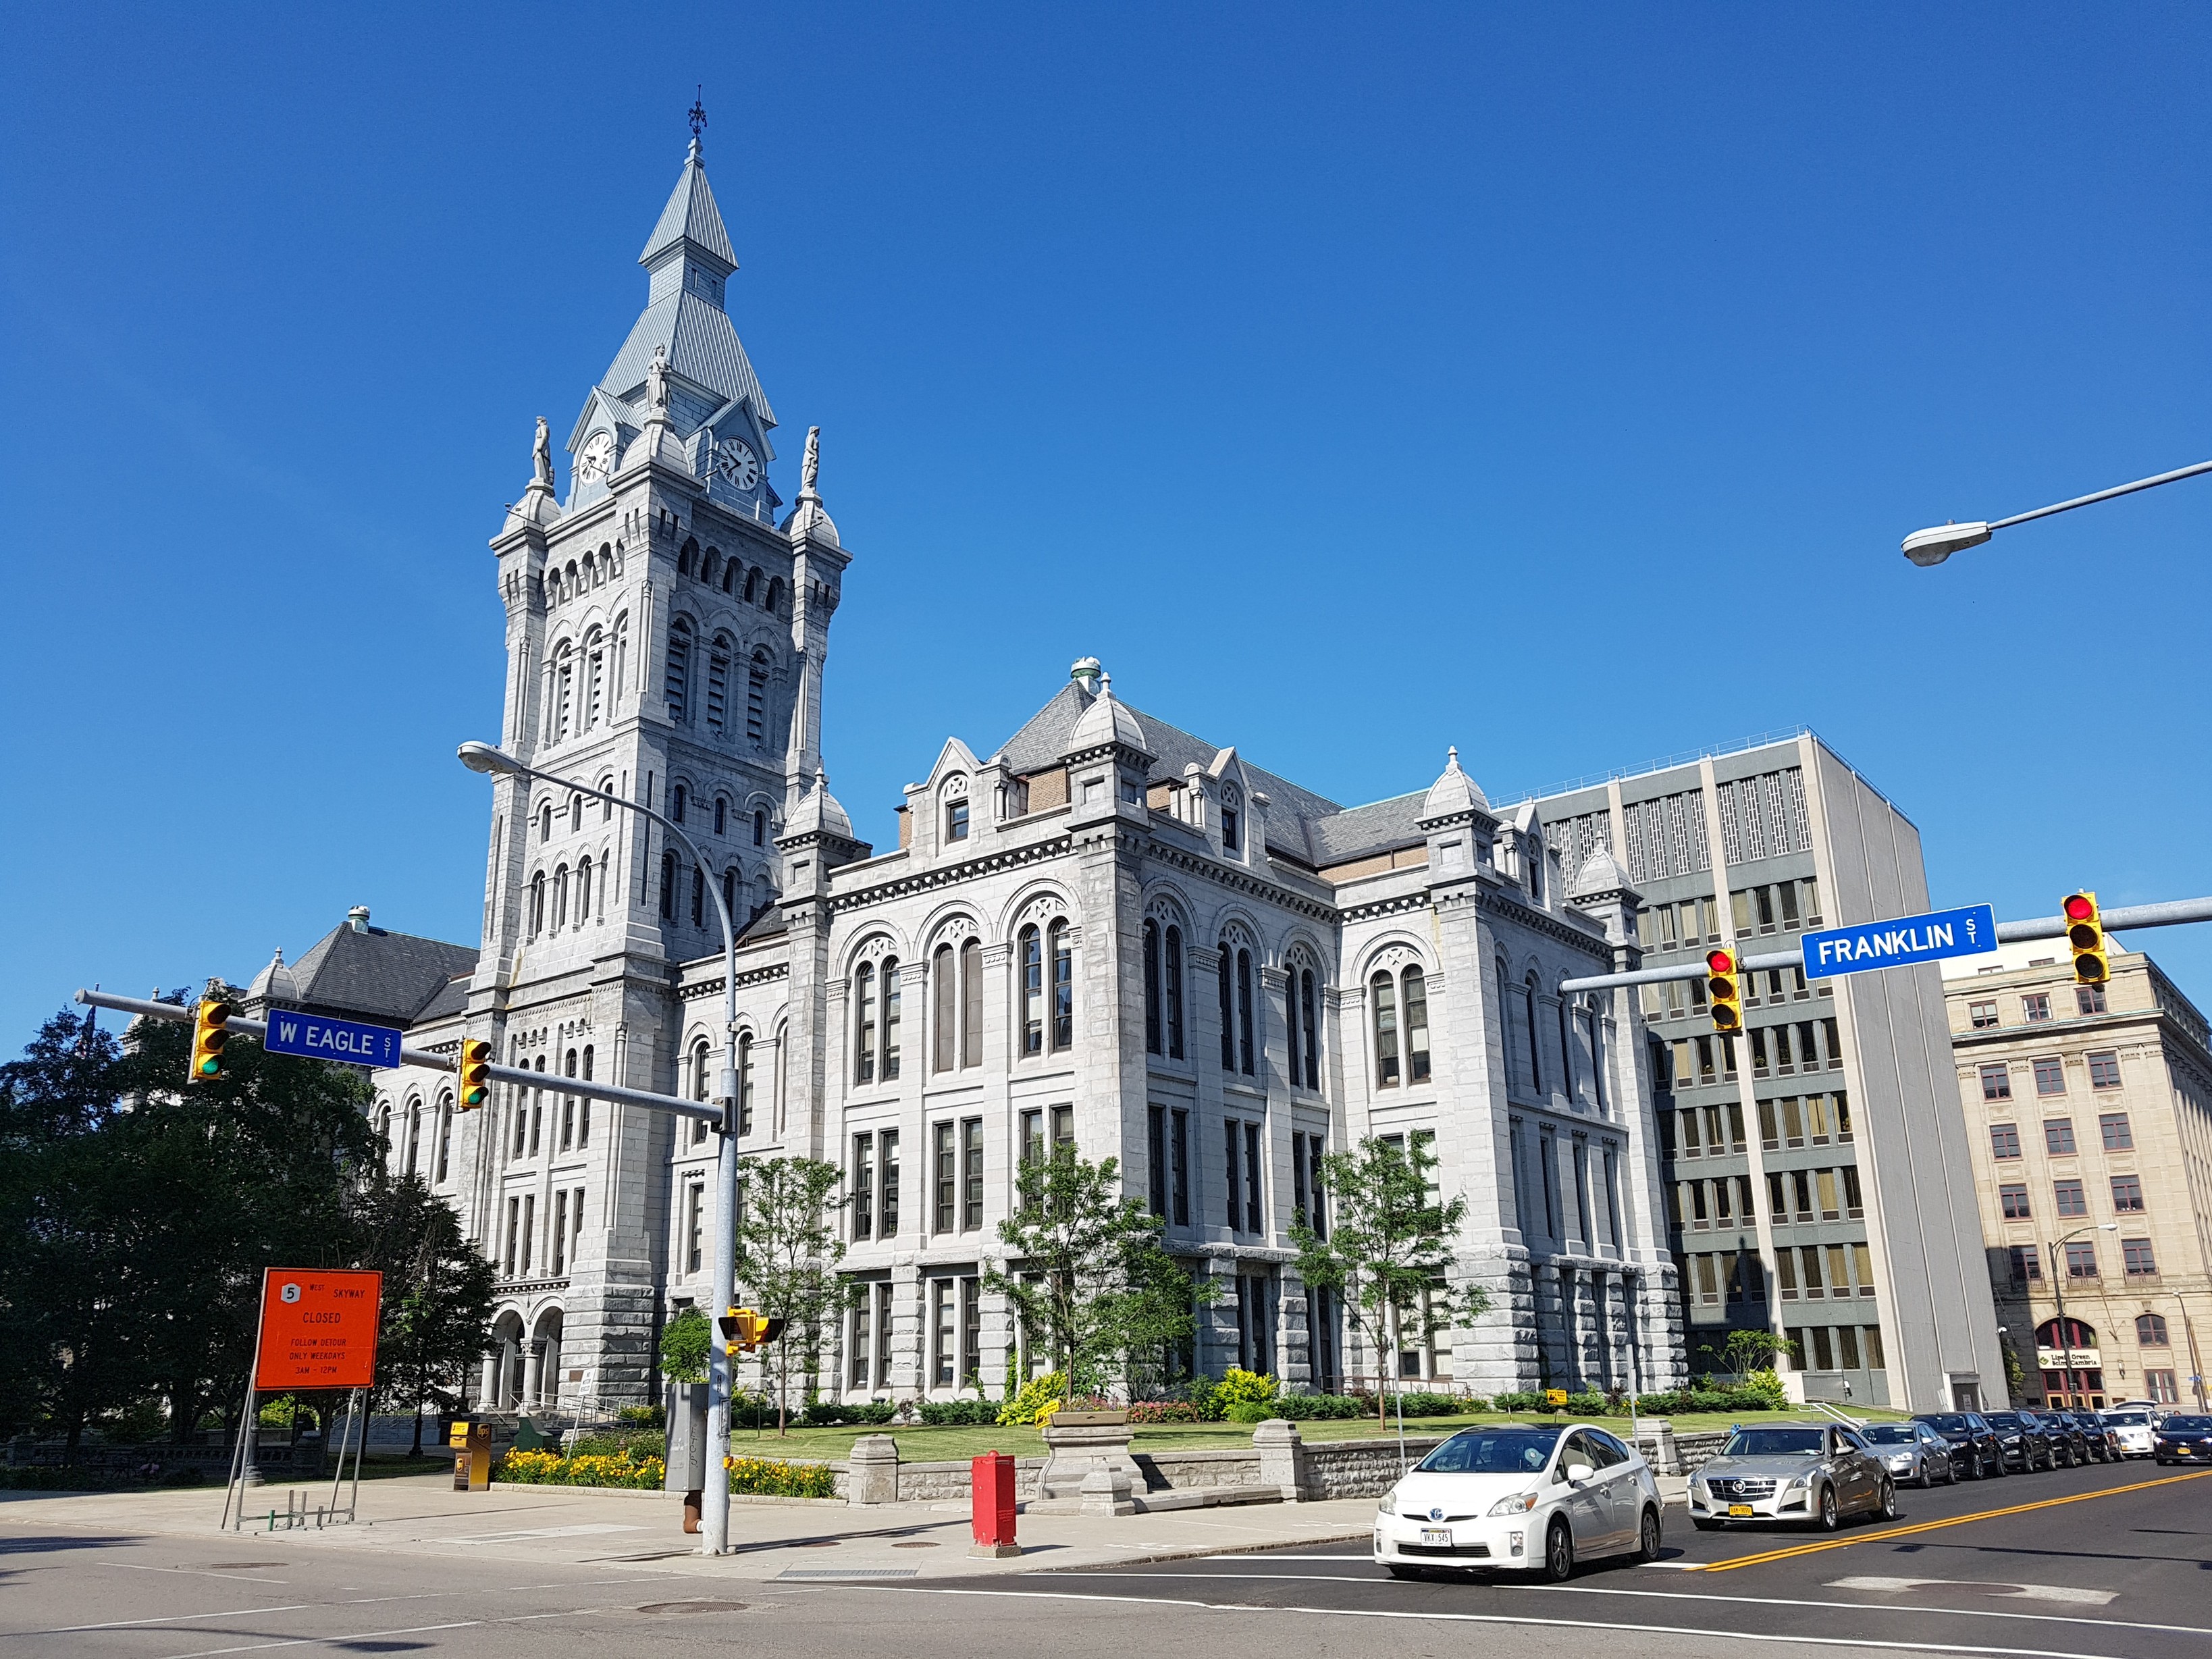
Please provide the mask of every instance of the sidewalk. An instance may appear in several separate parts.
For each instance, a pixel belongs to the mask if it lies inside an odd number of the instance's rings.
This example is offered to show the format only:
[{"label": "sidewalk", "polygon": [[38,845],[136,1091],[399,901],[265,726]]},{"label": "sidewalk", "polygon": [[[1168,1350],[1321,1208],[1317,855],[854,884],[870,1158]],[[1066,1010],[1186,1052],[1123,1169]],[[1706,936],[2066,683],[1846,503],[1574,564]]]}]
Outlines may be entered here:
[{"label": "sidewalk", "polygon": [[[621,1565],[744,1582],[889,1578],[944,1578],[1101,1565],[1298,1544],[1330,1545],[1331,1553],[1364,1553],[1376,1507],[1372,1498],[1317,1503],[1250,1505],[1122,1517],[1023,1514],[1017,1530],[1024,1553],[1005,1560],[970,1557],[967,1505],[916,1504],[851,1508],[842,1504],[738,1502],[731,1508],[732,1555],[710,1559],[694,1553],[698,1540],[681,1533],[681,1506],[672,1495],[499,1485],[483,1493],[454,1492],[448,1472],[362,1484],[359,1522],[350,1526],[283,1531],[287,1488],[271,1483],[249,1498],[258,1506],[242,1536],[217,1530],[221,1489],[165,1490],[96,1494],[0,1493],[0,1539],[27,1530],[263,1539],[272,1507],[284,1547],[451,1556],[462,1553],[517,1563]],[[328,1500],[329,1486],[304,1488],[310,1505]]]}]

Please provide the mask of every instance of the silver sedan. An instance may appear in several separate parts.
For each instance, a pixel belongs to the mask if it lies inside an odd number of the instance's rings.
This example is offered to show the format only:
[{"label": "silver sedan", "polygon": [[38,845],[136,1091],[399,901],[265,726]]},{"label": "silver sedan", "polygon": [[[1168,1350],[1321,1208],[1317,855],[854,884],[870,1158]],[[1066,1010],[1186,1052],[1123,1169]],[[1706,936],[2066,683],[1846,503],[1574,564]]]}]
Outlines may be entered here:
[{"label": "silver sedan", "polygon": [[1958,1477],[1949,1442],[1923,1422],[1869,1424],[1859,1431],[1874,1455],[1883,1462],[1895,1482],[1922,1487],[1952,1484]]}]

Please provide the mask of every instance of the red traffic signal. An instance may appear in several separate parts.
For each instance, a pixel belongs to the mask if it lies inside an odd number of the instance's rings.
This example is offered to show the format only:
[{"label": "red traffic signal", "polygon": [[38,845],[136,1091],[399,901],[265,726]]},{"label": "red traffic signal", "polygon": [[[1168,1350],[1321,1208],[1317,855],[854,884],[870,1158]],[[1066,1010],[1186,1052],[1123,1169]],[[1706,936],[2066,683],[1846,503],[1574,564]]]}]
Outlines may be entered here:
[{"label": "red traffic signal", "polygon": [[2101,985],[2110,979],[2108,948],[2101,922],[2100,910],[2094,893],[2084,890],[2069,895],[2062,902],[2062,914],[2067,926],[2066,934],[2077,983]]},{"label": "red traffic signal", "polygon": [[1717,1032],[1731,1035],[1742,1030],[1739,963],[1736,953],[1730,948],[1715,948],[1706,954],[1706,993],[1712,1024]]}]

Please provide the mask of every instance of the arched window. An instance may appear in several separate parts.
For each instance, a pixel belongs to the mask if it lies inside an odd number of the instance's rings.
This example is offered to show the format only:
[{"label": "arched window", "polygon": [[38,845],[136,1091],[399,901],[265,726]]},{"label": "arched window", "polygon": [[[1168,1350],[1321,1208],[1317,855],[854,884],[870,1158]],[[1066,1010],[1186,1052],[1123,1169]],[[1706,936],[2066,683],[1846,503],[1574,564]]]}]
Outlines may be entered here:
[{"label": "arched window", "polygon": [[[574,1145],[576,1096],[564,1092],[562,1097],[558,1146],[562,1152],[572,1150]],[[571,1048],[567,1051],[562,1067],[562,1074],[572,1080],[577,1078],[579,1057],[577,1049]]]},{"label": "arched window", "polygon": [[1376,1085],[1382,1088],[1396,1087],[1401,1079],[1401,1068],[1395,981],[1389,971],[1378,971],[1370,977],[1370,989]]},{"label": "arched window", "polygon": [[691,925],[696,927],[702,927],[704,923],[706,883],[703,869],[695,864],[691,888],[690,909]]},{"label": "arched window", "polygon": [[1233,1010],[1233,946],[1224,939],[1219,942],[1218,960],[1218,1008],[1222,1069],[1231,1072],[1235,1066],[1235,1030]]},{"label": "arched window", "polygon": [[611,683],[617,696],[626,689],[628,634],[628,620],[626,612],[617,617],[614,626],[611,672]]},{"label": "arched window", "polygon": [[453,1103],[450,1095],[441,1098],[438,1111],[438,1139],[435,1156],[434,1182],[441,1184],[448,1179],[451,1136],[453,1112]]},{"label": "arched window", "polygon": [[708,731],[718,737],[726,734],[728,685],[732,649],[727,635],[717,635],[709,650],[705,690],[704,721]]},{"label": "arched window", "polygon": [[685,785],[679,783],[674,786],[672,799],[672,808],[671,816],[675,823],[680,824],[685,823],[688,801],[688,790]]},{"label": "arched window", "polygon": [[1431,1059],[1425,974],[1419,965],[1408,965],[1403,971],[1401,984],[1404,1018],[1407,1081],[1415,1085],[1431,1080]]},{"label": "arched window", "polygon": [[673,921],[676,915],[675,882],[676,878],[676,855],[672,850],[664,852],[661,862],[659,892],[659,909],[662,920]]},{"label": "arched window", "polygon": [[1247,1075],[1255,1074],[1255,1018],[1251,957],[1249,951],[1240,947],[1236,954],[1238,1040],[1238,1070]]},{"label": "arched window", "polygon": [[544,931],[545,910],[545,879],[542,871],[532,878],[529,916],[529,936],[533,939]]},{"label": "arched window", "polygon": [[553,819],[553,808],[550,801],[541,804],[538,817],[541,843],[550,842]]},{"label": "arched window", "polygon": [[951,1072],[957,1063],[958,1000],[953,949],[948,945],[939,947],[932,958],[933,1069],[938,1072]]},{"label": "arched window", "polygon": [[884,1083],[897,1079],[900,1073],[900,1032],[902,994],[897,959],[886,957],[880,965],[878,975],[882,1008],[880,1077]]},{"label": "arched window", "polygon": [[611,823],[615,807],[613,797],[615,780],[611,775],[602,777],[596,787],[601,795],[602,823]]},{"label": "arched window", "polygon": [[746,726],[748,738],[756,748],[764,746],[766,736],[766,690],[768,677],[768,657],[764,649],[756,649],[748,670]]},{"label": "arched window", "polygon": [[767,586],[763,605],[765,609],[773,614],[781,615],[782,608],[783,586],[780,577],[771,577]]},{"label": "arched window", "polygon": [[1300,1039],[1301,1028],[1297,985],[1298,975],[1296,966],[1292,964],[1285,976],[1286,1057],[1290,1084],[1295,1088],[1304,1085],[1303,1054]]},{"label": "arched window", "polygon": [[765,808],[755,808],[752,816],[752,842],[757,847],[765,846],[768,815]]},{"label": "arched window", "polygon": [[679,574],[689,576],[694,574],[698,550],[696,540],[687,539],[680,550],[678,566]]},{"label": "arched window", "polygon": [[556,650],[554,662],[553,680],[552,739],[558,742],[569,735],[573,706],[574,682],[574,659],[565,641]]},{"label": "arched window", "polygon": [[1163,986],[1160,930],[1157,922],[1148,919],[1143,923],[1142,938],[1146,1047],[1149,1054],[1160,1054],[1164,1050]]},{"label": "arched window", "polygon": [[742,928],[751,919],[741,909],[739,891],[740,872],[738,866],[732,865],[726,870],[722,881],[723,902],[733,928]]},{"label": "arched window", "polygon": [[755,1098],[753,1053],[754,1039],[751,1032],[744,1032],[738,1038],[738,1132],[741,1136],[752,1133],[754,1102]]},{"label": "arched window", "polygon": [[1241,795],[1234,787],[1225,787],[1222,793],[1221,824],[1222,845],[1225,852],[1235,854],[1240,850],[1242,836],[1241,820]]},{"label": "arched window", "polygon": [[1165,931],[1164,950],[1164,993],[1165,1006],[1167,1054],[1170,1058],[1181,1060],[1186,1057],[1184,1021],[1182,938],[1179,928],[1171,925]]},{"label": "arched window", "polygon": [[380,1107],[376,1120],[376,1133],[388,1153],[390,1148],[391,1109],[388,1104]]},{"label": "arched window", "polygon": [[692,634],[690,621],[679,616],[671,624],[665,680],[665,696],[670,721],[680,725],[687,719]]},{"label": "arched window", "polygon": [[1556,1005],[1558,1033],[1562,1059],[1562,1081],[1564,1091],[1571,1103],[1574,1099],[1576,1092],[1576,1072],[1574,1048],[1570,1025],[1566,997],[1562,994]]},{"label": "arched window", "polygon": [[584,797],[580,793],[575,793],[571,795],[568,809],[570,830],[580,830],[585,825],[585,813]]},{"label": "arched window", "polygon": [[758,580],[758,571],[748,570],[744,575],[741,598],[746,604],[757,603],[757,591]]},{"label": "arched window", "polygon": [[596,727],[604,716],[605,706],[606,652],[595,634],[587,643],[586,690],[583,724],[586,728]]},{"label": "arched window", "polygon": [[1020,975],[1019,994],[1021,1006],[1021,1053],[1025,1055],[1035,1055],[1043,1052],[1043,961],[1041,932],[1035,925],[1024,926],[1017,938]]},{"label": "arched window", "polygon": [[872,1084],[875,1080],[877,1060],[876,1045],[878,1013],[874,964],[863,961],[854,975],[853,1000],[854,1008],[854,1082],[860,1085]]},{"label": "arched window", "polygon": [[[588,1145],[592,1104],[591,1097],[586,1095],[579,1097],[577,1144],[580,1149]],[[587,1082],[593,1078],[593,1047],[586,1044],[582,1050],[581,1078]]]},{"label": "arched window", "polygon": [[980,1066],[982,1033],[983,995],[981,940],[970,937],[960,948],[960,963],[963,994],[961,1048],[961,1065],[964,1067]]},{"label": "arched window", "polygon": [[2164,1347],[2171,1346],[2167,1324],[2163,1315],[2146,1313],[2137,1316],[2136,1322],[2139,1346]]},{"label": "arched window", "polygon": [[726,833],[726,826],[728,803],[726,798],[717,795],[714,807],[714,835],[723,837]]},{"label": "arched window", "polygon": [[2094,1327],[2081,1320],[2069,1317],[2065,1322],[2069,1340],[2061,1343],[2059,1322],[2055,1318],[2045,1321],[2037,1327],[2036,1336],[2039,1346],[2044,1348],[2094,1349],[2100,1346],[2098,1334]]},{"label": "arched window", "polygon": [[720,586],[725,593],[733,592],[738,566],[738,562],[733,559],[726,562],[722,569]]},{"label": "arched window", "polygon": [[577,874],[576,920],[579,925],[591,918],[592,861],[587,855],[580,861]]},{"label": "arched window", "polygon": [[[1052,1046],[1055,1051],[1072,1048],[1074,1006],[1072,949],[1068,938],[1068,926],[1065,920],[1054,920],[1048,928],[1048,946],[1052,965],[1053,1000]],[[980,1033],[977,1044],[976,1063],[980,1061]],[[980,970],[980,951],[976,964]]]},{"label": "arched window", "polygon": [[[690,1093],[692,1099],[703,1103],[709,1099],[709,1045],[702,1036],[694,1042],[690,1052]],[[706,1120],[694,1120],[691,1127],[691,1142],[696,1145],[705,1141],[709,1132],[709,1126]]]},{"label": "arched window", "polygon": [[1310,1091],[1320,1091],[1321,1081],[1318,1067],[1317,982],[1315,972],[1308,968],[1300,974],[1305,1085]]},{"label": "arched window", "polygon": [[568,896],[569,868],[564,864],[556,868],[553,880],[553,908],[552,926],[556,929],[566,924]]},{"label": "arched window", "polygon": [[1537,1016],[1538,993],[1535,979],[1531,975],[1525,982],[1522,993],[1523,1036],[1527,1048],[1530,1086],[1534,1094],[1540,1096],[1544,1093]]},{"label": "arched window", "polygon": [[416,1173],[422,1117],[420,1102],[410,1103],[407,1114],[403,1176],[412,1178]]}]

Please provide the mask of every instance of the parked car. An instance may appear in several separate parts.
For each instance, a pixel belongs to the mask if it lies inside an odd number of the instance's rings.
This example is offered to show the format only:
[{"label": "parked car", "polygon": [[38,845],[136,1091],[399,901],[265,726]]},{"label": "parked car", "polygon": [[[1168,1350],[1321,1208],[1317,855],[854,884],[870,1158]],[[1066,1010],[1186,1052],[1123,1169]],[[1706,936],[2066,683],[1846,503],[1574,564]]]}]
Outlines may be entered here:
[{"label": "parked car", "polygon": [[2158,1424],[2154,1445],[2154,1457],[2160,1466],[2172,1463],[2212,1464],[2212,1416],[2175,1414],[2169,1414]]},{"label": "parked car", "polygon": [[2101,1445],[2093,1445],[2087,1431],[2071,1411],[2063,1409],[2045,1409],[2035,1413],[2051,1446],[2054,1466],[2075,1467],[2100,1455]]},{"label": "parked car", "polygon": [[2118,1455],[2124,1457],[2149,1456],[2153,1455],[2155,1436],[2153,1417],[2148,1411],[2137,1407],[2123,1407],[2101,1413],[2100,1416],[2117,1448]]},{"label": "parked car", "polygon": [[2069,1408],[2057,1414],[2071,1423],[2081,1437],[2083,1448],[2087,1460],[2098,1462],[2118,1462],[2119,1455],[2112,1437],[2097,1412]]},{"label": "parked car", "polygon": [[1895,1480],[1881,1459],[1856,1431],[1832,1424],[1799,1424],[1735,1429],[1718,1455],[1692,1475],[1688,1502],[1693,1526],[1710,1531],[1738,1522],[1802,1521],[1825,1530],[1833,1530],[1846,1514],[1863,1512],[1887,1520],[1897,1514]]},{"label": "parked car", "polygon": [[1917,1420],[1869,1425],[1858,1432],[1888,1469],[1894,1482],[1922,1487],[1952,1484],[1959,1478],[1948,1440],[1928,1424]]},{"label": "parked car", "polygon": [[1996,1429],[1978,1413],[1922,1413],[1911,1419],[1928,1427],[1943,1437],[1949,1445],[1955,1471],[1960,1478],[1972,1480],[2001,1476],[2006,1473],[2003,1454]]},{"label": "parked car", "polygon": [[2026,1473],[2054,1468],[2054,1451],[2050,1437],[2034,1412],[2023,1410],[1991,1413],[1986,1418],[1996,1434],[2006,1469]]},{"label": "parked car", "polygon": [[1420,1577],[1437,1569],[1533,1571],[1556,1583],[1571,1576],[1578,1559],[1626,1553],[1650,1561],[1660,1550],[1662,1503],[1655,1475],[1638,1451],[1594,1424],[1564,1427],[1510,1425],[1464,1430],[1433,1450],[1380,1499],[1373,1538],[1374,1559],[1397,1578]]}]

